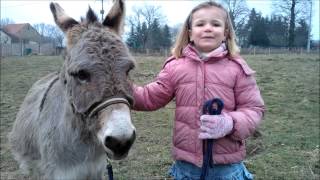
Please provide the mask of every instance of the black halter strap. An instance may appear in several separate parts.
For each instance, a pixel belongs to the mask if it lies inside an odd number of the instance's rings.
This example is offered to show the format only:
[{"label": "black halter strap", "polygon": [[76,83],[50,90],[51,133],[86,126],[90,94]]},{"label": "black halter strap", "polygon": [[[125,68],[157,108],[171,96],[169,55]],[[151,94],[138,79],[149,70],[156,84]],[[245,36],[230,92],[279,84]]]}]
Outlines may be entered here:
[{"label": "black halter strap", "polygon": [[89,116],[87,117],[91,117],[98,112],[104,108],[113,104],[123,103],[124,104],[128,105],[129,107],[131,106],[127,99],[118,97],[114,97],[114,98],[109,99],[101,103],[94,108],[89,112]]}]

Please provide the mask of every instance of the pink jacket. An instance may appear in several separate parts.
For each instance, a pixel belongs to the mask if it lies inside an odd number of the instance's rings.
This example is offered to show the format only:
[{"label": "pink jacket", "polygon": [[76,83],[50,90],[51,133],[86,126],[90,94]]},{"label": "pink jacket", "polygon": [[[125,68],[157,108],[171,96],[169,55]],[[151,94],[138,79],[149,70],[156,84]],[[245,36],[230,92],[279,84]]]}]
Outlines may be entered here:
[{"label": "pink jacket", "polygon": [[231,116],[234,122],[233,132],[225,137],[214,141],[213,158],[215,164],[226,164],[238,162],[245,158],[245,139],[249,137],[256,129],[262,119],[264,111],[264,103],[254,77],[254,72],[241,57],[230,60],[227,56],[227,51],[223,49],[210,54],[208,60],[201,60],[192,46],[188,45],[183,51],[183,58],[177,59],[171,57],[165,63],[155,82],[150,83],[143,87],[134,87],[135,110],[145,110],[149,111],[158,109],[166,105],[175,97],[176,104],[172,153],[173,159],[187,161],[201,167],[203,159],[202,147],[202,140],[198,139],[200,123],[200,119],[203,103],[207,100],[214,98],[221,98],[225,104],[223,111]]}]

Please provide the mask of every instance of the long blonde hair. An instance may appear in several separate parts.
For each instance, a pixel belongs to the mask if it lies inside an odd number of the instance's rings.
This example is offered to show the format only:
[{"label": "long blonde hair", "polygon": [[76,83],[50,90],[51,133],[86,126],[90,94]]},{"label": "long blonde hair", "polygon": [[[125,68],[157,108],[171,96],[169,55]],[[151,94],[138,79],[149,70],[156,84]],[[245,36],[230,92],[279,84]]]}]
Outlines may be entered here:
[{"label": "long blonde hair", "polygon": [[228,50],[229,56],[234,57],[240,54],[240,50],[236,43],[236,37],[229,13],[228,12],[222,5],[212,1],[207,1],[209,2],[205,2],[198,5],[194,8],[192,10],[189,14],[183,25],[183,26],[177,37],[176,41],[172,49],[172,53],[175,58],[180,58],[182,55],[182,50],[190,43],[189,32],[190,28],[191,30],[192,20],[192,16],[196,11],[201,9],[204,8],[212,7],[213,6],[221,9],[225,12],[227,16],[226,21],[226,26],[225,24],[226,30],[226,36],[227,40],[226,41],[226,45]]}]

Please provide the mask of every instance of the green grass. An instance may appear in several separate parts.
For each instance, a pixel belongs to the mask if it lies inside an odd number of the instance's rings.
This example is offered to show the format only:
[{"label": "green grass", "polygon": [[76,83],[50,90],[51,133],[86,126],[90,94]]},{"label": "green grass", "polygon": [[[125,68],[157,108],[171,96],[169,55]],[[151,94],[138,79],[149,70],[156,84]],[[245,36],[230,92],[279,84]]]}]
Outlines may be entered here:
[{"label": "green grass", "polygon": [[[256,178],[261,180],[270,179],[319,179],[320,173],[319,150],[320,139],[319,122],[319,64],[319,55],[287,55],[255,56],[244,56],[252,68],[257,71],[256,78],[267,108],[263,122],[256,136],[247,139],[247,149],[248,155],[245,162],[250,172],[254,173]],[[137,139],[128,157],[121,161],[113,161],[114,174],[116,179],[161,179],[168,178],[166,174],[169,167],[172,163],[170,152],[172,133],[172,127],[174,115],[174,103],[170,103],[166,107],[154,112],[132,112],[135,125],[137,129]],[[28,178],[19,175],[18,166],[11,156],[7,142],[7,134],[10,130],[16,114],[23,99],[28,90],[35,81],[49,72],[59,70],[63,60],[59,57],[52,57],[33,56],[24,58],[14,57],[1,59],[1,100],[0,107],[1,127],[1,179],[7,179]],[[130,74],[135,83],[141,85],[152,81],[160,70],[165,59],[164,57],[148,57],[141,56],[135,57],[138,67]]]}]

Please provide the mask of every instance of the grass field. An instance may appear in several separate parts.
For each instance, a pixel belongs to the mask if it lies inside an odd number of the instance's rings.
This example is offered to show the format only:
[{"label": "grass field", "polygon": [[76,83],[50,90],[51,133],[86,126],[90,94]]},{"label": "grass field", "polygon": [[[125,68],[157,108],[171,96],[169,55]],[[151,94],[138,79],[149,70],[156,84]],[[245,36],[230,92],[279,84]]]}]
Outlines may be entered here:
[{"label": "grass field", "polygon": [[[319,179],[320,174],[319,143],[320,139],[319,124],[319,68],[320,62],[319,55],[272,55],[270,56],[245,56],[251,67],[257,71],[257,81],[266,104],[267,110],[263,123],[259,130],[260,135],[247,139],[247,150],[248,154],[245,164],[258,180],[275,179],[285,179],[294,180]],[[165,107],[155,112],[133,112],[134,123],[137,129],[137,139],[127,159],[120,161],[113,161],[115,179],[165,179],[167,170],[172,163],[170,152],[173,118],[175,105],[171,103]],[[20,179],[27,178],[20,175],[17,164],[13,159],[8,148],[7,139],[7,134],[10,130],[19,106],[28,90],[35,81],[49,72],[58,71],[62,62],[61,57],[48,57],[35,56],[31,57],[9,57],[1,60],[1,101],[0,105],[1,127],[1,179]],[[148,57],[136,56],[138,66],[131,75],[134,82],[141,85],[154,80],[164,61],[164,57]]]}]

